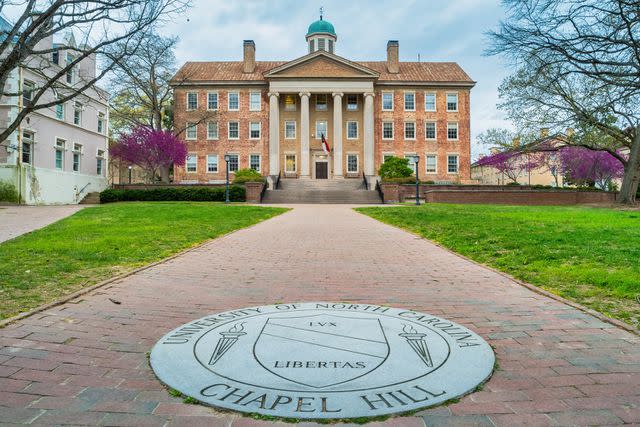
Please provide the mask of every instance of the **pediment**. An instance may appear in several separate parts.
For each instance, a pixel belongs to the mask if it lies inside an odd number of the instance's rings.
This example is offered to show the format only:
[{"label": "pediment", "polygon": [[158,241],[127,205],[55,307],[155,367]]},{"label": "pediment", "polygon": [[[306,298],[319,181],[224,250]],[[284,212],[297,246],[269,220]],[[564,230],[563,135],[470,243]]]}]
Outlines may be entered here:
[{"label": "pediment", "polygon": [[266,72],[264,78],[353,78],[360,79],[364,78],[369,79],[376,78],[380,75],[375,71],[361,65],[332,54],[322,51],[318,51],[313,53],[289,62]]}]

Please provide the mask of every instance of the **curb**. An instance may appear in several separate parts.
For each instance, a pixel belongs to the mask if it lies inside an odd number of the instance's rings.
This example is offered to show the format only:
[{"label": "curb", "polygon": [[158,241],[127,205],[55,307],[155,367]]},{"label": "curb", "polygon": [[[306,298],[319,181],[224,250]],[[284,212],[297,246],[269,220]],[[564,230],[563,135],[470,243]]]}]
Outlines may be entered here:
[{"label": "curb", "polygon": [[0,329],[18,321],[24,319],[51,308],[64,304],[81,296],[88,294],[95,290],[133,275],[177,258],[202,247],[219,239],[221,239],[243,230],[248,230],[264,222],[285,214],[290,211],[286,211],[280,214],[246,227],[240,228],[204,241],[192,247],[183,250],[166,258],[162,259],[105,280],[94,285],[79,290],[54,301],[42,305],[30,310],[0,321]]},{"label": "curb", "polygon": [[607,316],[599,312],[555,294],[531,284],[520,280],[514,277],[509,274],[471,259],[466,256],[456,252],[432,240],[426,238],[412,231],[402,228],[398,226],[381,221],[357,211],[354,208],[354,212],[381,223],[405,232],[427,241],[451,254],[476,265],[487,269],[520,285],[535,293],[545,296],[586,313],[604,322],[608,323],[633,334],[640,336],[640,329],[619,320]]}]

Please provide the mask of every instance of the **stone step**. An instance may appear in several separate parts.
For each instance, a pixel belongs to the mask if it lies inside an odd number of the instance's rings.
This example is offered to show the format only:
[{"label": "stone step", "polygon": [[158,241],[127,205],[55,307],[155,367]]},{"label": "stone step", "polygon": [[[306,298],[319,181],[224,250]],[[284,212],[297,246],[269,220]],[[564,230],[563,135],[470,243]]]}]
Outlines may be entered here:
[{"label": "stone step", "polygon": [[100,193],[98,192],[91,192],[86,195],[79,203],[80,204],[100,204]]},{"label": "stone step", "polygon": [[267,190],[262,202],[266,204],[273,203],[299,203],[322,204],[380,204],[381,201],[377,192],[357,190],[345,191],[299,191],[277,190]]}]

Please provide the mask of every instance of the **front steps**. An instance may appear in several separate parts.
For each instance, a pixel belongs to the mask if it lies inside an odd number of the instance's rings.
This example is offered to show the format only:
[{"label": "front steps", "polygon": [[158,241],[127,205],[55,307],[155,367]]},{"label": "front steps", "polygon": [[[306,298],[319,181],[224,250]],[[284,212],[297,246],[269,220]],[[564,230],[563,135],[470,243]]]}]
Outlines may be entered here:
[{"label": "front steps", "polygon": [[270,204],[282,203],[299,204],[380,204],[381,200],[377,191],[370,191],[364,188],[362,179],[323,180],[303,179],[282,179],[280,182],[280,188],[276,190],[267,190],[261,203]]},{"label": "front steps", "polygon": [[81,204],[100,204],[100,193],[98,192],[90,192],[78,203]]}]

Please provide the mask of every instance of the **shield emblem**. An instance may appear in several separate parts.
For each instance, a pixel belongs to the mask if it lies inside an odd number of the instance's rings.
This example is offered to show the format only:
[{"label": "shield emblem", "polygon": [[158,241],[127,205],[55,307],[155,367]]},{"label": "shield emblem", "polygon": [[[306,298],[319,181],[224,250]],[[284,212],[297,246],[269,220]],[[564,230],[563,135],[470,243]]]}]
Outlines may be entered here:
[{"label": "shield emblem", "polygon": [[346,317],[324,314],[299,317],[268,318],[254,345],[254,355],[259,364],[271,373],[295,383],[316,388],[323,388],[347,382],[371,373],[385,362],[389,354],[389,346],[380,321],[376,318]]}]

